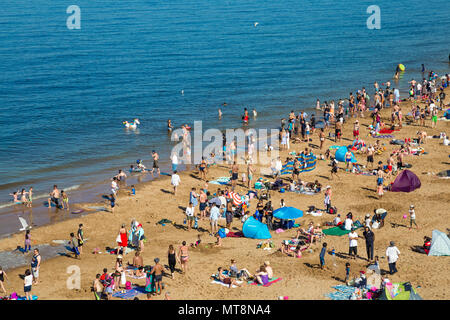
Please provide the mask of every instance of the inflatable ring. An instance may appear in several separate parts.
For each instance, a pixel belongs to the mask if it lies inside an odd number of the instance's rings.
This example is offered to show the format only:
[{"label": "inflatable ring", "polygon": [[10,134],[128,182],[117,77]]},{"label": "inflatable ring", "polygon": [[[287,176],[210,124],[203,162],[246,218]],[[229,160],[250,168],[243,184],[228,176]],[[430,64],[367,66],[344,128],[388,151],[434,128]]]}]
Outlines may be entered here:
[{"label": "inflatable ring", "polygon": [[403,64],[399,64],[398,67],[401,71],[404,71],[405,70],[405,66]]}]

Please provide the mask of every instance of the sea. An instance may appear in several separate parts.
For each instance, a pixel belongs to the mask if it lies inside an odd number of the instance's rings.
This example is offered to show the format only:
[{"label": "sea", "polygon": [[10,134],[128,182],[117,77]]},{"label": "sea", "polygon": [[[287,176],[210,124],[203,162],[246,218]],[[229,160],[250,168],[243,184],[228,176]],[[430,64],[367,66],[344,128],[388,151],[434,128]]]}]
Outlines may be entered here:
[{"label": "sea", "polygon": [[[71,200],[84,201],[94,194],[109,192],[110,179],[120,169],[126,169],[138,159],[151,168],[151,150],[157,150],[165,164],[173,145],[167,132],[166,123],[169,118],[175,127],[201,120],[204,128],[227,129],[241,126],[243,108],[257,109],[258,117],[250,120],[250,128],[275,128],[290,110],[312,112],[317,98],[322,101],[343,98],[363,87],[373,94],[373,83],[391,81],[403,97],[407,96],[408,81],[422,78],[421,65],[440,74],[450,73],[449,57],[450,47],[448,28],[450,24],[450,8],[448,0],[435,0],[432,4],[422,1],[287,0],[275,1],[254,0],[224,1],[208,0],[172,1],[130,0],[125,1],[95,0],[48,1],[8,0],[2,3],[0,20],[0,235],[10,232],[20,226],[17,218],[5,218],[25,214],[24,209],[13,209],[11,192],[34,186],[34,210],[42,206],[54,184],[69,193]],[[373,13],[367,9],[373,5],[378,6],[380,14],[380,29],[370,29],[366,22]],[[78,6],[80,15],[80,29],[69,29],[67,20],[72,21],[70,6]],[[37,224],[51,223],[63,219],[47,213],[32,223]],[[399,62],[407,68],[396,83],[392,77]],[[126,130],[123,123],[137,118],[141,123],[136,130]],[[222,119],[217,118],[218,108],[222,108]]]}]

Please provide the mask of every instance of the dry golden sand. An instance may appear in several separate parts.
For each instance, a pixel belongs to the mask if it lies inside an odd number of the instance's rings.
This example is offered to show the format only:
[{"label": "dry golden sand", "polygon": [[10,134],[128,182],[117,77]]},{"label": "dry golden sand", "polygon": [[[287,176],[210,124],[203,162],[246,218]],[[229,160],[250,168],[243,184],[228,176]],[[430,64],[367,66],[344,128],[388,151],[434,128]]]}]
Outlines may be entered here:
[{"label": "dry golden sand", "polygon": [[[329,161],[319,161],[316,170],[300,176],[305,181],[319,180],[324,186],[331,185],[333,190],[332,203],[342,215],[350,211],[362,222],[365,214],[381,207],[389,211],[384,228],[375,231],[375,255],[383,257],[390,240],[395,240],[401,254],[398,263],[399,272],[388,278],[392,281],[410,281],[424,299],[448,299],[450,257],[431,257],[410,250],[414,246],[421,246],[425,235],[431,236],[432,229],[438,229],[445,232],[450,227],[448,211],[450,195],[449,182],[423,173],[445,171],[449,165],[449,147],[444,147],[440,139],[427,139],[424,148],[428,155],[406,157],[405,162],[412,164],[412,171],[416,173],[422,182],[421,188],[411,193],[387,193],[379,200],[376,194],[376,178],[339,171],[340,179],[329,180],[330,172]],[[90,240],[85,243],[81,260],[65,257],[59,257],[43,262],[40,271],[40,284],[33,287],[33,293],[41,299],[94,299],[90,289],[94,277],[106,266],[110,271],[114,268],[115,256],[106,253],[94,255],[92,251],[97,247],[104,253],[106,246],[115,246],[115,240],[121,224],[129,226],[131,219],[135,218],[143,224],[148,239],[143,254],[145,264],[153,264],[154,257],[160,257],[162,263],[167,264],[167,247],[172,244],[178,247],[184,239],[189,245],[197,239],[198,232],[194,230],[188,231],[183,229],[184,212],[181,208],[187,205],[190,188],[203,186],[195,171],[181,173],[181,185],[176,196],[172,196],[169,176],[137,186],[137,196],[130,197],[124,193],[119,197],[116,213],[100,212],[38,228],[32,230],[33,245],[51,242],[56,239],[68,239],[69,232],[76,232],[79,223],[84,223],[85,235]],[[278,252],[255,249],[259,240],[240,238],[225,238],[221,248],[204,247],[199,249],[190,249],[189,271],[186,275],[176,274],[174,280],[164,277],[164,282],[173,299],[275,299],[279,296],[287,296],[291,299],[328,299],[323,295],[332,291],[331,286],[339,284],[345,274],[344,267],[347,260],[337,256],[338,269],[333,270],[331,256],[326,255],[326,263],[332,270],[323,271],[317,268],[321,243],[315,247],[313,253],[305,253],[301,259],[283,256]],[[236,259],[239,267],[255,271],[263,261],[269,260],[277,277],[283,277],[281,281],[267,288],[247,285],[241,288],[230,289],[211,283],[210,275],[216,272],[219,266],[228,267],[231,258]],[[314,196],[272,192],[272,202],[277,209],[282,196],[288,205],[306,210],[309,205],[323,208],[323,192]],[[78,265],[81,269],[81,290],[68,290],[65,284],[69,275],[65,272],[70,265]],[[27,267],[7,271],[10,281],[5,284],[9,293],[16,291],[23,295],[23,282],[19,277]],[[406,225],[409,221],[401,217],[407,213],[410,203],[415,205],[419,230],[410,230],[404,227],[392,228],[391,223]],[[325,238],[329,249],[335,248],[337,253],[346,253],[348,249],[348,237],[329,237]],[[23,243],[23,233],[0,240],[0,250],[12,250]],[[406,124],[401,131],[393,133],[397,139],[416,137],[418,126]],[[330,215],[325,214],[321,217],[305,216],[299,220],[304,227],[310,221],[321,224],[334,218]],[[209,169],[208,178],[227,176],[229,169],[220,165]],[[449,134],[449,122],[438,121],[438,129],[425,128],[429,136],[445,131]],[[366,260],[359,259],[350,261],[352,275],[356,276],[360,270],[365,269]],[[282,239],[288,239],[295,235],[295,230],[290,230],[280,234],[272,233],[277,249]],[[387,151],[375,158],[375,164],[379,161],[386,161],[389,151],[394,149],[387,139],[379,139],[386,145]],[[366,136],[366,125],[372,120],[366,117],[362,121],[361,136],[368,143],[376,142],[374,138]],[[347,145],[351,139],[352,120],[345,125],[342,145]],[[173,225],[160,226],[155,223],[163,218],[173,220],[179,228]],[[204,232],[201,237],[204,245],[214,242],[214,238]],[[366,257],[364,240],[359,240],[359,255]],[[307,144],[291,144],[291,151],[304,149]],[[381,258],[380,263],[382,269],[388,270],[386,258]],[[404,102],[403,107],[404,115],[410,110],[410,102]],[[200,226],[209,230],[207,220],[199,222]],[[232,227],[241,228],[241,221],[234,220]],[[326,139],[325,147],[336,145],[333,141]],[[365,156],[356,154],[357,159],[365,164]],[[318,135],[312,135],[312,143],[318,144]],[[125,256],[124,261],[131,261],[134,253]],[[215,192],[218,186],[210,184],[209,190]],[[146,280],[130,280],[134,283],[144,284]],[[246,193],[247,189],[239,185],[238,190]],[[253,200],[251,206],[252,213],[256,204]],[[281,155],[283,160],[287,155],[285,150]],[[384,120],[389,117],[388,110],[384,115]],[[242,164],[241,173],[246,170]],[[224,220],[220,220],[220,225],[224,225]],[[153,299],[163,299],[162,295]],[[357,233],[363,235],[360,228]]]}]

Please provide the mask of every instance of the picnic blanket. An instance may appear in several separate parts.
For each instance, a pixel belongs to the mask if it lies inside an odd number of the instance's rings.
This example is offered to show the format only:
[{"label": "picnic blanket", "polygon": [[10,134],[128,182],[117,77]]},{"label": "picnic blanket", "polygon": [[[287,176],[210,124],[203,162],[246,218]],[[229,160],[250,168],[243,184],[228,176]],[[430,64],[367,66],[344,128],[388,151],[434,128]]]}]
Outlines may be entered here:
[{"label": "picnic blanket", "polygon": [[353,292],[355,291],[355,287],[348,286],[344,285],[336,285],[338,286],[334,286],[331,288],[338,290],[335,292],[325,294],[325,296],[333,300],[350,300],[351,297]]},{"label": "picnic blanket", "polygon": [[259,283],[255,281],[257,280],[248,281],[248,284],[253,285],[261,286],[266,287],[268,287],[277,282],[281,281],[283,279],[279,277],[275,277],[277,278],[273,278],[269,279],[269,282],[265,285],[259,284]]},{"label": "picnic blanket", "polygon": [[[350,230],[341,229],[339,226],[335,226],[337,227],[327,228],[329,229],[324,229],[323,232],[325,235],[338,236],[342,236],[347,234],[350,233]],[[359,223],[357,224],[355,221],[354,225],[357,230],[363,226]],[[359,222],[358,220],[357,222]]]},{"label": "picnic blanket", "polygon": [[112,296],[117,298],[128,299],[132,299],[138,295],[148,293],[145,291],[145,287],[143,287],[133,286],[130,290],[126,290],[125,292],[120,291],[113,294]]}]

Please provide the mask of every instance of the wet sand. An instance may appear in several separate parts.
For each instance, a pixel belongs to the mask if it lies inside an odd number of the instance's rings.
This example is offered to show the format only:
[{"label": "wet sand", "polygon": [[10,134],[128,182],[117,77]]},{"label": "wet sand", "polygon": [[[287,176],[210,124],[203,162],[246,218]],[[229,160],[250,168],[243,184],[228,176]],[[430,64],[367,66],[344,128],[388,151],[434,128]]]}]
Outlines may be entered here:
[{"label": "wet sand", "polygon": [[[450,223],[448,208],[450,197],[449,180],[439,178],[432,174],[449,169],[449,146],[443,146],[441,139],[427,139],[423,147],[428,154],[417,156],[407,156],[404,161],[412,165],[411,170],[421,179],[422,187],[410,193],[386,192],[381,200],[376,194],[376,177],[353,174],[340,170],[338,179],[329,180],[330,172],[329,161],[319,161],[316,170],[299,175],[304,180],[310,182],[318,179],[323,186],[331,185],[333,190],[332,201],[342,216],[351,210],[356,220],[363,221],[365,213],[372,213],[375,208],[384,208],[389,212],[383,228],[375,231],[375,255],[379,255],[381,270],[388,270],[385,252],[390,240],[394,240],[401,253],[397,266],[399,273],[388,277],[393,282],[410,281],[424,299],[448,299],[449,276],[450,266],[449,257],[430,257],[414,251],[415,246],[422,246],[424,235],[431,236],[432,230],[437,229],[447,233]],[[126,192],[120,193],[115,213],[99,212],[31,229],[33,245],[49,243],[57,239],[69,239],[69,232],[76,232],[79,223],[84,223],[85,237],[90,239],[84,246],[81,260],[65,257],[59,257],[43,261],[40,272],[40,284],[33,287],[32,293],[42,299],[94,299],[90,288],[95,277],[105,266],[110,271],[114,269],[115,256],[105,253],[105,246],[114,247],[117,234],[122,222],[129,226],[132,219],[136,218],[143,226],[148,239],[143,252],[144,264],[153,264],[154,257],[160,257],[162,264],[167,265],[167,248],[171,243],[177,248],[184,239],[188,244],[196,241],[199,232],[195,230],[185,231],[183,208],[188,204],[190,188],[195,187],[200,188],[204,185],[195,171],[180,172],[181,183],[176,196],[173,196],[169,177],[164,176],[157,180],[136,185],[136,196],[130,197]],[[295,236],[295,229],[279,233],[271,232],[276,248],[269,251],[255,248],[260,240],[241,238],[224,238],[222,248],[208,246],[216,239],[201,231],[202,241],[209,248],[190,249],[189,271],[185,276],[176,272],[174,280],[164,277],[164,282],[173,299],[275,299],[279,296],[287,296],[291,299],[327,299],[324,294],[335,291],[330,287],[342,283],[348,248],[348,237],[325,237],[329,250],[335,247],[337,254],[337,268],[333,269],[331,256],[327,255],[325,259],[330,270],[322,271],[318,267],[321,244],[315,246],[312,253],[306,252],[301,259],[282,256],[277,250],[281,241]],[[238,267],[255,271],[263,261],[269,260],[276,276],[283,279],[268,288],[248,285],[241,288],[230,289],[211,283],[210,275],[220,266],[227,268],[231,258],[236,259]],[[282,194],[271,191],[272,202],[276,210],[282,197],[288,206],[293,206],[305,211],[310,204],[323,209],[323,193],[308,195],[287,192]],[[7,270],[10,281],[4,285],[9,293],[16,291],[23,295],[23,282],[18,275],[25,273],[25,267]],[[66,289],[67,266],[78,265],[81,269],[81,290]],[[19,245],[23,245],[24,233],[0,240],[0,251],[13,250]],[[404,124],[401,130],[394,133],[396,139],[415,138],[420,126]],[[408,220],[401,217],[408,212],[410,203],[415,205],[419,230],[407,230]],[[427,120],[426,133],[430,136],[445,132],[450,133],[449,122],[439,121],[436,129],[429,128],[431,121]],[[311,221],[322,224],[333,219],[333,215],[325,214],[320,218],[307,215],[297,220],[304,227]],[[229,167],[218,165],[209,169],[208,180],[228,175]],[[367,136],[366,126],[372,122],[367,112],[365,118],[361,119],[361,138],[367,143],[374,143],[376,139]],[[348,119],[343,129],[343,142],[339,145],[349,145],[352,140],[352,120]],[[365,259],[350,260],[352,276],[356,276],[360,270],[364,270],[367,263]],[[383,154],[375,156],[375,164],[379,161],[385,162],[394,146],[389,144],[390,139],[380,139],[387,149]],[[291,144],[289,152],[303,150],[307,144]],[[358,243],[360,256],[366,257],[364,240],[360,239]],[[235,218],[232,225],[232,231],[241,230],[242,223]],[[105,206],[103,201],[89,204],[80,204],[80,207]],[[162,218],[171,220],[176,224],[155,225]],[[401,106],[405,115],[410,109],[410,102],[402,102]],[[336,142],[327,138],[322,153]],[[366,164],[366,156],[355,153],[359,163]],[[199,221],[199,227],[209,230],[209,222]],[[237,192],[247,193],[247,188],[238,183]],[[310,144],[319,145],[318,135],[314,134]],[[388,121],[390,109],[382,111],[384,121]],[[221,186],[209,184],[209,189],[213,194]],[[134,253],[124,256],[124,262],[131,261]],[[128,279],[134,283],[144,284],[145,280]],[[93,248],[99,248],[102,254],[92,254]],[[280,157],[285,160],[288,152],[283,150]],[[256,201],[252,200],[250,210],[254,212]],[[261,167],[255,166],[258,170],[254,177],[259,178]],[[246,172],[246,166],[240,165],[240,173]],[[221,219],[218,224],[224,226],[225,220]],[[164,299],[162,294],[153,299]],[[315,148],[315,155],[321,153]],[[358,234],[363,236],[360,228]]]}]

